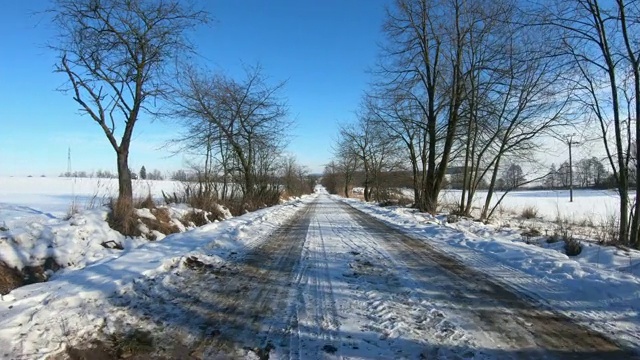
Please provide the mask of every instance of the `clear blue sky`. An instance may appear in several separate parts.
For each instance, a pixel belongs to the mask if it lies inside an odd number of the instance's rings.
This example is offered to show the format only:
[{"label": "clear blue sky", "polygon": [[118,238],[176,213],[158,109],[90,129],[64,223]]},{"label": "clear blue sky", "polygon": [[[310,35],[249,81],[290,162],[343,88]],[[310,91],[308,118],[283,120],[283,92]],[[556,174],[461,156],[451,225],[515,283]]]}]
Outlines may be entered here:
[{"label": "clear blue sky", "polygon": [[[199,61],[233,76],[240,76],[242,63],[250,64],[261,63],[266,74],[275,81],[288,80],[283,94],[288,100],[291,117],[298,123],[291,132],[293,137],[288,150],[313,171],[320,171],[331,156],[331,145],[338,123],[351,120],[370,79],[366,70],[375,63],[384,15],[385,0],[330,0],[316,1],[274,0],[217,0],[199,2],[216,19],[211,25],[200,29],[192,37],[201,56]],[[99,127],[89,119],[78,115],[77,107],[71,97],[55,90],[65,81],[64,76],[52,72],[56,55],[43,45],[51,39],[54,32],[45,15],[33,14],[48,7],[49,1],[6,1],[0,7],[0,32],[2,36],[0,63],[0,175],[42,175],[55,176],[67,169],[67,149],[71,146],[73,170],[94,171],[100,169],[115,170],[115,155]],[[136,171],[144,164],[147,169],[174,170],[184,166],[183,156],[168,158],[169,154],[160,148],[176,129],[173,125],[142,119],[136,126],[130,157],[130,167]]]}]

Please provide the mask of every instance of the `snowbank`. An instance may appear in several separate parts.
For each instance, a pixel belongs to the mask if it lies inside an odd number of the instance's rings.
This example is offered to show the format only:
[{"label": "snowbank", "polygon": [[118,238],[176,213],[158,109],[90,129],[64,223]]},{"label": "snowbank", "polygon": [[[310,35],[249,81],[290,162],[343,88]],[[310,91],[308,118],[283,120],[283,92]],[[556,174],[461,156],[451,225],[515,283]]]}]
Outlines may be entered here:
[{"label": "snowbank", "polygon": [[[0,357],[44,358],[64,350],[65,344],[74,344],[80,341],[95,338],[97,333],[107,333],[133,327],[157,326],[141,315],[135,302],[145,300],[137,297],[127,297],[127,291],[131,291],[137,284],[143,283],[149,293],[159,290],[163,281],[181,282],[185,280],[177,272],[186,257],[195,256],[209,263],[223,262],[231,254],[241,253],[263,241],[271,233],[288,219],[306,202],[312,200],[313,196],[297,200],[272,208],[264,209],[224,221],[203,226],[187,232],[170,235],[161,241],[147,243],[114,256],[107,256],[79,270],[68,269],[58,273],[50,281],[19,288],[0,298]],[[158,284],[154,279],[162,279]]]}]

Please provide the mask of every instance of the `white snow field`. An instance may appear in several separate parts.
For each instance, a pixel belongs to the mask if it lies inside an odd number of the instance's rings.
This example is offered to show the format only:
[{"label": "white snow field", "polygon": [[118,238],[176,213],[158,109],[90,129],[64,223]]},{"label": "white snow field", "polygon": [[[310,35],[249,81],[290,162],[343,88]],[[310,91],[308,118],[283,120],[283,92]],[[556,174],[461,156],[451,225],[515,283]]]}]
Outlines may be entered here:
[{"label": "white snow field", "polygon": [[[573,202],[570,202],[569,190],[548,190],[514,191],[508,193],[496,211],[495,217],[500,217],[500,212],[510,212],[518,214],[526,207],[533,207],[538,210],[538,215],[546,220],[553,221],[559,218],[566,219],[576,223],[586,221],[598,224],[607,220],[612,216],[617,216],[619,212],[619,196],[615,190],[591,190],[579,189],[573,191]],[[459,203],[461,191],[457,190],[446,190],[441,193],[441,203]],[[473,202],[475,208],[480,209],[484,204],[487,195],[486,191],[478,191]],[[498,199],[502,196],[503,192],[496,192],[492,197],[492,206],[496,204]],[[412,192],[404,191],[408,195],[412,196]]]},{"label": "white snow field", "polygon": [[[148,241],[140,238],[127,238],[109,228],[105,221],[107,212],[104,206],[110,197],[117,196],[117,179],[0,177],[0,225],[3,229],[0,233],[0,260],[10,266],[21,269],[25,266],[40,265],[47,257],[53,257],[63,267],[79,268],[107,256],[119,256],[121,251],[105,249],[100,243],[111,241],[120,244],[127,250],[134,248]],[[181,183],[170,181],[156,181],[134,180],[134,195],[144,197],[149,194],[156,199],[162,199],[162,191],[171,193],[179,189]],[[171,218],[175,221],[188,211],[187,207],[173,206],[168,208]],[[179,227],[183,225],[176,222]]]},{"label": "white snow field", "polygon": [[[258,358],[266,353],[273,359],[385,359],[389,358],[464,359],[544,358],[631,358],[585,333],[569,327],[577,343],[594,343],[592,351],[573,352],[566,341],[553,342],[559,328],[548,325],[552,335],[535,333],[541,327],[558,321],[544,312],[550,308],[587,327],[599,331],[625,347],[640,350],[640,256],[635,252],[617,254],[623,250],[586,244],[581,256],[569,258],[554,244],[539,246],[526,244],[516,230],[494,227],[468,221],[446,224],[443,217],[434,217],[401,207],[382,208],[354,200],[331,197],[318,187],[316,194],[167,237],[155,242],[123,237],[106,226],[101,208],[82,210],[69,220],[64,220],[72,196],[62,179],[32,178],[7,185],[0,178],[0,223],[25,243],[0,240],[0,257],[23,265],[56,249],[57,256],[75,264],[54,274],[48,282],[21,287],[0,298],[0,358],[15,359],[63,358],[71,349],[84,347],[95,339],[108,343],[119,336],[121,356],[135,355],[135,349],[121,345],[129,335],[147,331],[153,338],[154,351],[168,358]],[[504,306],[504,299],[484,297],[491,287],[479,275],[451,276],[428,256],[432,247],[538,304],[533,306],[513,300],[517,306]],[[95,239],[115,239],[132,244],[121,251],[97,248]],[[97,183],[83,189],[74,191],[92,198]],[[400,232],[392,233],[366,216],[371,215]],[[400,233],[410,234],[413,247],[404,244]],[[170,183],[151,184],[154,188],[172,190]]]}]

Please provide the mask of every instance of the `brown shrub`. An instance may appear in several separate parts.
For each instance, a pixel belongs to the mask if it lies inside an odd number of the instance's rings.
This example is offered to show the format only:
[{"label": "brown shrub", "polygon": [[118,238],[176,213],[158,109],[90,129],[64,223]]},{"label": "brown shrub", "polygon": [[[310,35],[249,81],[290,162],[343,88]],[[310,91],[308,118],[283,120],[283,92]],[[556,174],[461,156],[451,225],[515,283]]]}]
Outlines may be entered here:
[{"label": "brown shrub", "polygon": [[135,208],[141,208],[154,209],[156,208],[156,204],[152,197],[150,193],[144,198],[137,199],[134,205]]},{"label": "brown shrub", "polygon": [[46,273],[48,270],[57,271],[62,267],[52,258],[50,257],[45,259],[44,263],[42,265],[32,266],[27,266],[20,270],[10,267],[5,263],[0,260],[0,294],[5,295],[14,289],[25,285],[42,282],[46,281],[48,279]]},{"label": "brown shrub", "polygon": [[247,211],[246,210],[247,206],[240,200],[238,199],[234,199],[236,200],[228,200],[223,204],[229,209],[230,213],[234,216],[244,215]]},{"label": "brown shrub", "polygon": [[201,192],[200,193],[196,193],[190,196],[187,203],[192,207],[197,209],[201,209],[206,211],[210,211],[217,208],[218,200],[217,196],[211,193]]},{"label": "brown shrub", "polygon": [[[140,221],[144,224],[152,231],[154,230],[166,235],[167,235],[179,232],[179,228],[172,222],[169,212],[167,208],[162,207],[158,208],[151,209],[151,213],[155,216],[156,219],[153,219],[141,217]],[[151,240],[156,240],[155,236],[152,236]]]},{"label": "brown shrub", "polygon": [[580,241],[573,238],[574,237],[570,237],[563,240],[565,241],[564,247],[566,255],[571,256],[576,256],[580,254],[582,250],[582,246]]}]

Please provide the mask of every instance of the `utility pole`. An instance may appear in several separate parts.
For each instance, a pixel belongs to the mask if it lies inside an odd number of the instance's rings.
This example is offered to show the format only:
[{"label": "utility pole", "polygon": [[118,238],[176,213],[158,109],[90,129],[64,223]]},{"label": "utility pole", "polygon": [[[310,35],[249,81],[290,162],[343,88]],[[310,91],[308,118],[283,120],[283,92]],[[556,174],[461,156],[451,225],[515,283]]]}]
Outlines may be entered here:
[{"label": "utility pole", "polygon": [[68,159],[67,170],[67,174],[65,174],[69,177],[71,177],[72,166],[71,165],[71,150],[69,145],[68,152]]},{"label": "utility pole", "polygon": [[569,188],[570,192],[570,202],[573,202],[573,176],[572,155],[572,145],[578,145],[581,143],[573,141],[573,136],[575,135],[571,135],[571,136],[567,138],[567,142],[569,150],[569,160],[570,182]]}]

